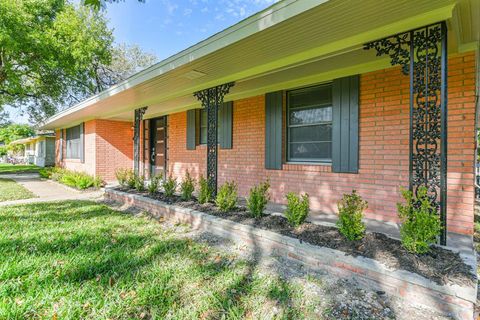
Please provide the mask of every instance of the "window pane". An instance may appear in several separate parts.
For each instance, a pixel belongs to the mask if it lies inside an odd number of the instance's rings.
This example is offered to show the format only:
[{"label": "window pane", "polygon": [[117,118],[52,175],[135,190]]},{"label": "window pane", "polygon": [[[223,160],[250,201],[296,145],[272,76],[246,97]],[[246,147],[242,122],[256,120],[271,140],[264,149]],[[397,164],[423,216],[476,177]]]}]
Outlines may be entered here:
[{"label": "window pane", "polygon": [[312,160],[310,161],[319,160],[331,160],[331,142],[309,143],[311,142],[303,142],[299,143],[289,143],[289,159],[294,161],[297,160]]},{"label": "window pane", "polygon": [[331,84],[318,86],[296,90],[289,92],[289,107],[303,107],[316,106],[328,104],[331,104],[332,100],[332,95]]},{"label": "window pane", "polygon": [[66,144],[67,148],[66,153],[67,158],[75,159],[79,159],[80,157],[80,145],[81,147],[80,138],[80,125],[74,127],[66,129]]},{"label": "window pane", "polygon": [[[200,126],[200,144],[207,144],[207,113],[206,109],[202,109],[201,111]],[[222,122],[219,118],[217,124],[217,133],[218,131],[217,141],[221,141],[222,135]]]},{"label": "window pane", "polygon": [[207,142],[207,129],[206,127],[202,127],[200,133],[200,144],[206,144]]},{"label": "window pane", "polygon": [[332,127],[331,122],[330,124],[314,125],[310,126],[294,127],[290,128],[289,134],[290,142],[319,142],[321,141],[326,142],[330,142],[332,139]]},{"label": "window pane", "polygon": [[300,109],[290,109],[289,121],[290,125],[313,124],[321,122],[328,122],[332,121],[332,107],[324,107],[320,108]]}]

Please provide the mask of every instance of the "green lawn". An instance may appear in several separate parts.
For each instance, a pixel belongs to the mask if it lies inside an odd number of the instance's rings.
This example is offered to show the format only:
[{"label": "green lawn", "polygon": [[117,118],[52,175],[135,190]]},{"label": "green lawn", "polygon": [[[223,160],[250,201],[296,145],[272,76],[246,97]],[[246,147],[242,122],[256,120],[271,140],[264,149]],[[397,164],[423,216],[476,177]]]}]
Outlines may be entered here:
[{"label": "green lawn", "polygon": [[[260,275],[256,270],[253,263],[236,258],[230,253],[225,253],[201,243],[193,241],[184,236],[188,228],[181,226],[168,226],[149,219],[115,211],[103,205],[85,201],[44,203],[0,208],[0,319],[42,318],[47,319],[227,319],[250,318],[254,319],[275,318],[291,319],[300,318],[319,318],[314,313],[314,305],[303,298],[306,293],[303,288],[272,275]],[[271,314],[272,310],[277,310],[276,316]]]},{"label": "green lawn", "polygon": [[8,174],[19,173],[34,172],[38,172],[39,168],[38,166],[32,165],[17,165],[2,163],[0,163],[0,174]]},{"label": "green lawn", "polygon": [[11,200],[27,199],[35,197],[35,195],[21,185],[17,183],[12,179],[8,179],[0,178],[0,202]]}]

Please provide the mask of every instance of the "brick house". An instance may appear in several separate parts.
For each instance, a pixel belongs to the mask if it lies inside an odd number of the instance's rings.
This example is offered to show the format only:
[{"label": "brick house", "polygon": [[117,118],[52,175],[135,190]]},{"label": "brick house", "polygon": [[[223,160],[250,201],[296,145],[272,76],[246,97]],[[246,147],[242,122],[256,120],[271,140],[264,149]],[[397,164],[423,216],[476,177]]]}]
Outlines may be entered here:
[{"label": "brick house", "polygon": [[396,203],[400,200],[400,187],[416,189],[420,185],[427,185],[449,232],[471,235],[473,230],[475,142],[478,87],[478,63],[480,4],[475,0],[426,0],[414,1],[340,0],[308,1],[284,0],[84,101],[48,119],[43,128],[56,130],[56,164],[69,169],[83,171],[113,182],[116,168],[131,168],[147,176],[160,173],[181,179],[187,170],[195,177],[207,176],[218,186],[230,179],[238,182],[240,196],[246,196],[251,186],[267,179],[271,180],[271,202],[284,203],[287,191],[306,192],[310,195],[312,215],[335,212],[337,200],[355,188],[369,203],[367,217],[383,221],[397,221]]}]

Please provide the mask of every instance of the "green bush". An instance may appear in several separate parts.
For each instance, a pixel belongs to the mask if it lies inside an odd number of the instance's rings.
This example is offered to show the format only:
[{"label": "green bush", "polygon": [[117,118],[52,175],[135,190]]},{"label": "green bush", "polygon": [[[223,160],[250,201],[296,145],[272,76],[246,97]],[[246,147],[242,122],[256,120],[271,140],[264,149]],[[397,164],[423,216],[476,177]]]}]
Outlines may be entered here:
[{"label": "green bush", "polygon": [[421,254],[429,252],[431,244],[435,243],[441,231],[442,226],[439,217],[435,208],[432,204],[428,196],[427,188],[423,186],[418,188],[416,198],[411,191],[401,189],[402,197],[407,201],[405,205],[397,203],[398,214],[402,222],[400,232],[402,244],[409,252]]},{"label": "green bush", "polygon": [[172,197],[173,196],[175,192],[177,187],[177,183],[176,179],[171,176],[168,177],[168,178],[164,180],[162,185],[163,187],[165,196],[170,197]]},{"label": "green bush", "polygon": [[309,198],[308,194],[298,195],[293,192],[291,192],[286,195],[287,201],[287,208],[285,212],[285,215],[288,221],[293,227],[297,227],[301,225],[305,220],[308,215],[309,211]]},{"label": "green bush", "polygon": [[136,181],[137,180],[136,177],[135,172],[134,174],[133,170],[129,170],[129,173],[126,178],[126,186],[131,189],[135,189]]},{"label": "green bush", "polygon": [[260,185],[255,186],[250,189],[249,196],[247,199],[247,207],[252,217],[257,218],[261,217],[263,214],[269,199],[268,191],[270,187],[268,180],[264,182],[259,184]]},{"label": "green bush", "polygon": [[148,190],[149,194],[153,195],[153,194],[157,193],[161,182],[163,178],[163,175],[161,174],[159,175],[155,175],[150,178],[150,182],[148,185]]},{"label": "green bush", "polygon": [[55,168],[53,167],[46,167],[38,170],[40,177],[46,179],[50,179],[53,172],[54,172]]},{"label": "green bush", "polygon": [[228,212],[234,209],[237,205],[238,194],[237,191],[237,186],[235,182],[231,181],[232,182],[227,182],[221,186],[218,192],[215,202],[220,211],[224,212]]},{"label": "green bush", "polygon": [[187,169],[185,176],[182,181],[180,186],[181,190],[181,196],[182,200],[187,201],[191,200],[194,191],[195,179],[192,178],[188,170]]},{"label": "green bush", "polygon": [[143,175],[134,174],[134,187],[137,191],[141,192],[145,191],[145,179]]},{"label": "green bush", "polygon": [[129,180],[132,180],[133,187],[134,185],[134,181],[133,177],[134,175],[133,170],[129,169],[120,168],[116,170],[115,171],[115,175],[118,182],[120,186],[124,187],[128,187],[129,185]]},{"label": "green bush", "polygon": [[52,169],[51,178],[68,186],[82,190],[90,188],[100,188],[103,183],[101,177],[94,177],[85,173],[72,171],[63,169],[57,169],[53,170]]},{"label": "green bush", "polygon": [[207,179],[206,179],[202,176],[200,176],[199,183],[200,190],[199,191],[198,201],[201,205],[202,204],[212,201],[213,195],[213,191],[209,184]]},{"label": "green bush", "polygon": [[354,189],[351,194],[344,194],[342,199],[338,203],[339,218],[336,223],[340,233],[346,237],[350,241],[362,239],[365,233],[365,226],[362,221],[363,215],[363,211],[368,208],[368,203],[364,200],[357,193]]}]

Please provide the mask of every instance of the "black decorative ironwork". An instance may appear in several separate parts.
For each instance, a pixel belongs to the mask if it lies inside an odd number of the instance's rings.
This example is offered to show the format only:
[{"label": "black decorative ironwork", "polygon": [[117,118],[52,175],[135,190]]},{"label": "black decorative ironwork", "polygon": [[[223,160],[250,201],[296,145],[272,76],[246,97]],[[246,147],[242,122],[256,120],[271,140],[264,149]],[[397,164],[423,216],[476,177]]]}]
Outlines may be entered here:
[{"label": "black decorative ironwork", "polygon": [[365,49],[375,49],[378,56],[387,54],[391,57],[391,65],[400,65],[404,74],[410,76],[410,163],[409,167],[410,179],[410,190],[417,194],[419,186],[425,186],[428,190],[428,194],[440,217],[443,227],[440,239],[441,245],[446,245],[446,232],[447,228],[446,209],[447,192],[446,187],[447,163],[447,31],[445,22],[440,22],[366,44]]},{"label": "black decorative ironwork", "polygon": [[212,190],[215,196],[217,191],[217,174],[218,152],[218,108],[224,102],[224,97],[235,83],[231,82],[225,84],[199,91],[194,93],[194,96],[200,101],[202,105],[207,111],[207,179]]},{"label": "black decorative ironwork", "polygon": [[139,174],[140,164],[140,135],[141,137],[140,131],[141,123],[143,119],[143,115],[144,115],[147,109],[147,107],[143,107],[141,108],[135,109],[134,114],[134,138],[133,136],[134,144],[134,170],[135,174]]}]

